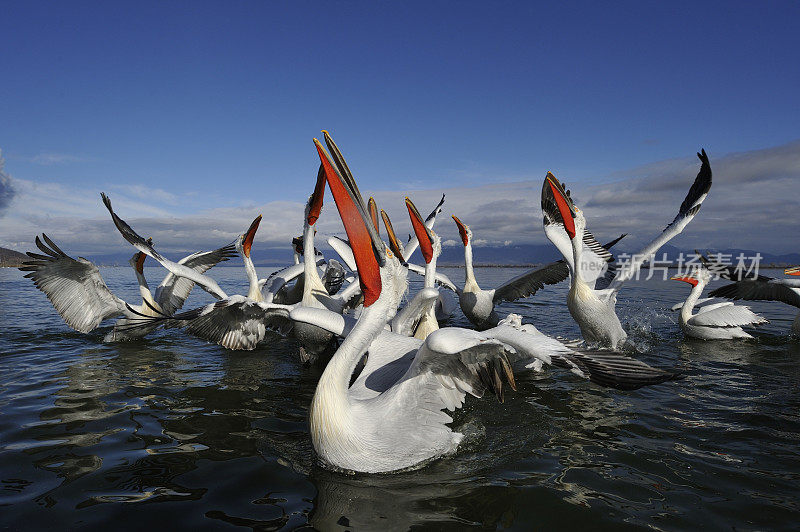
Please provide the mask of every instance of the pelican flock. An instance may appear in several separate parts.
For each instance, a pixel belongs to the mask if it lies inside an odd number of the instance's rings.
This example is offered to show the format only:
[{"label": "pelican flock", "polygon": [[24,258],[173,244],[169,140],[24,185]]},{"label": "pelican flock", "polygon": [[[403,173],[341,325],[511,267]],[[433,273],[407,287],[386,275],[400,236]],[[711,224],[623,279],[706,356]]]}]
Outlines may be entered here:
[{"label": "pelican flock", "polygon": [[[680,371],[655,368],[637,359],[615,309],[620,290],[658,249],[682,232],[698,213],[713,183],[710,161],[704,150],[697,154],[701,167],[676,215],[663,231],[627,264],[619,265],[610,250],[625,234],[602,246],[589,230],[586,217],[562,182],[548,171],[542,185],[541,200],[544,234],[564,258],[520,275],[490,290],[479,287],[473,267],[473,232],[467,224],[453,215],[464,250],[464,284],[462,288],[436,269],[443,244],[434,227],[445,196],[425,218],[410,197],[404,200],[414,234],[403,246],[388,215],[372,198],[365,202],[345,158],[327,131],[323,131],[324,143],[314,139],[320,169],[304,211],[302,236],[292,240],[295,262],[260,280],[250,253],[262,218],[260,214],[234,241],[212,251],[194,253],[176,262],[166,258],[116,213],[107,195],[100,196],[121,236],[137,250],[131,259],[142,301],[133,305],[112,294],[94,263],[69,257],[44,233],[34,241],[41,253],[28,252],[30,259],[21,269],[47,297],[69,327],[86,334],[110,318],[119,318],[103,340],[109,341],[135,340],[161,327],[177,329],[230,350],[252,350],[279,333],[297,340],[300,362],[324,365],[309,410],[310,439],[321,462],[335,469],[374,473],[408,469],[455,451],[463,436],[450,427],[452,413],[470,397],[480,398],[488,392],[501,401],[509,389],[516,390],[515,372],[557,368],[602,387],[631,390],[680,378]],[[671,278],[693,286],[685,302],[675,306],[684,335],[705,340],[753,339],[745,329],[767,321],[745,306],[713,299],[772,300],[800,307],[800,267],[784,270],[792,278],[734,277],[735,272],[703,257],[703,266]],[[566,304],[585,341],[564,341],[548,336],[516,314],[502,313],[503,304],[535,295],[540,289],[565,281],[569,282]],[[324,257],[315,246],[317,221],[321,217],[327,187],[348,238],[332,235],[326,240],[339,258]],[[206,272],[239,254],[248,280],[247,294],[226,294]],[[142,267],[147,256],[169,271],[153,295],[149,288]],[[440,290],[451,290],[473,328],[447,327],[446,320],[456,309]],[[181,310],[195,284],[213,296],[216,301],[187,311]],[[700,298],[714,271],[732,282]],[[423,286],[413,296],[408,293],[408,272],[423,276]],[[792,325],[792,333],[800,335],[800,313]],[[411,262],[417,247],[425,265]]]}]

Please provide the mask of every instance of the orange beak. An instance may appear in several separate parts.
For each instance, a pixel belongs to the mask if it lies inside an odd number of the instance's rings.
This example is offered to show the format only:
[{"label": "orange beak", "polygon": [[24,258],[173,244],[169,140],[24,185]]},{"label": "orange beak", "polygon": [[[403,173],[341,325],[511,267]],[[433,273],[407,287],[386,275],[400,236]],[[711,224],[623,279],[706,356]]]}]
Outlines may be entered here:
[{"label": "orange beak", "polygon": [[411,200],[407,196],[405,199],[406,204],[414,230],[419,242],[420,248],[426,263],[430,263],[433,258],[432,238],[418,210]]},{"label": "orange beak", "polygon": [[469,244],[469,240],[467,231],[468,227],[460,221],[460,219],[453,214],[452,217],[456,224],[458,228],[462,241],[462,242],[465,247]]},{"label": "orange beak", "polygon": [[251,224],[244,237],[242,245],[244,255],[249,258],[250,256],[250,252],[254,237],[257,231],[259,225],[262,218],[262,216],[260,213],[254,220]]},{"label": "orange beak", "polygon": [[689,276],[681,275],[671,276],[670,280],[674,280],[686,282],[690,284],[694,287],[695,285],[696,287],[699,282],[699,281],[693,277]]},{"label": "orange beak", "polygon": [[376,230],[380,235],[380,227],[379,223],[377,206],[375,201],[373,197],[369,197],[368,206],[371,219]]},{"label": "orange beak", "polygon": [[318,219],[322,209],[324,196],[326,175],[322,166],[320,164],[315,189],[309,201],[310,205],[307,221],[308,225],[314,225]]},{"label": "orange beak", "polygon": [[565,229],[571,239],[575,238],[576,234],[574,222],[574,211],[571,206],[571,199],[568,198],[562,186],[551,172],[547,172],[546,180],[552,192],[563,221]]},{"label": "orange beak", "polygon": [[387,213],[383,210],[381,210],[381,217],[383,218],[384,224],[386,228],[389,239],[389,245],[391,250],[397,257],[401,262],[405,262],[404,258],[390,220]]},{"label": "orange beak", "polygon": [[[380,273],[380,266],[374,248],[376,244],[356,201],[360,201],[360,195],[355,187],[355,183],[345,183],[344,179],[339,173],[330,157],[318,140],[314,139],[315,145],[327,178],[328,184],[336,204],[351,246],[357,267],[365,308],[371,305],[379,298],[382,288]],[[346,168],[343,158],[329,135],[325,132],[325,138],[337,158],[338,166]]]},{"label": "orange beak", "polygon": [[139,274],[143,274],[143,265],[145,261],[146,255],[145,253],[141,252],[140,251],[137,255],[136,264],[136,269]]}]

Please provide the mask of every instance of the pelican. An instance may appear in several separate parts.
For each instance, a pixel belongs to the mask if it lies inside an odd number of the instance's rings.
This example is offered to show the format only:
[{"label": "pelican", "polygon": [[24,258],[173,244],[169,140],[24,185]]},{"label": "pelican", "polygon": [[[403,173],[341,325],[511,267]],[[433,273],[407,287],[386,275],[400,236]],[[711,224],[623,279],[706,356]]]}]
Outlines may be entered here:
[{"label": "pelican", "polygon": [[[62,251],[44,232],[42,238],[36,237],[35,244],[44,254],[28,252],[30,259],[19,270],[30,272],[24,276],[32,279],[35,284],[48,298],[69,327],[79,332],[87,333],[95,329],[106,319],[123,316],[103,339],[107,342],[133,339],[147,334],[153,328],[140,328],[134,331],[127,331],[128,319],[137,316],[129,311],[125,302],[113,294],[107,286],[96,265],[84,258],[74,259]],[[170,272],[164,278],[157,288],[154,298],[143,274],[143,267],[146,255],[139,251],[128,261],[135,272],[142,300],[141,304],[134,307],[139,313],[151,315],[155,312],[171,315],[182,307],[194,285],[193,281]],[[235,255],[233,243],[212,251],[193,253],[176,263],[199,274]],[[145,241],[150,245],[152,240]]]},{"label": "pelican", "polygon": [[730,302],[707,304],[701,307],[696,315],[692,313],[705,287],[712,278],[712,273],[707,269],[701,266],[688,274],[671,276],[671,280],[683,281],[693,286],[690,293],[680,309],[680,326],[687,337],[709,340],[749,339],[753,337],[742,329],[743,326],[756,326],[769,322],[753,312],[746,306],[735,305]]},{"label": "pelican", "polygon": [[[800,308],[800,279],[782,278],[775,278],[759,275],[754,278],[745,278],[718,288],[712,291],[709,295],[713,297],[722,297],[735,300],[760,300],[779,301]],[[800,337],[800,313],[798,313],[791,326],[791,333]],[[800,277],[800,266],[785,269],[783,274],[795,277]],[[733,267],[730,271],[722,273],[724,278],[732,279]]]},{"label": "pelican", "polygon": [[[351,326],[341,319],[346,336],[326,367],[318,383],[309,412],[310,430],[313,447],[322,461],[337,468],[365,472],[387,472],[408,468],[455,450],[463,436],[446,426],[453,420],[442,411],[460,408],[467,393],[479,397],[489,388],[501,400],[504,386],[516,387],[508,358],[516,351],[511,345],[476,331],[453,328],[438,329],[424,340],[402,337],[385,330],[386,318],[396,312],[400,297],[407,287],[407,272],[394,252],[380,240],[353,178],[333,140],[325,137],[334,160],[315,138],[315,144],[352,248],[364,301],[358,321]],[[675,378],[674,374],[658,371],[630,358],[613,355],[614,359],[628,360],[648,374],[646,380]],[[586,369],[590,373],[607,374],[608,367],[625,368],[622,364],[595,361],[594,369]],[[298,308],[291,311],[291,318],[324,314],[320,309]],[[367,362],[353,386],[349,386],[355,367],[368,351]],[[512,328],[508,336],[520,335],[530,342],[534,335]],[[627,379],[637,380],[637,371],[627,371]],[[541,358],[550,361],[558,357],[540,353]]]},{"label": "pelican", "polygon": [[656,239],[637,254],[633,255],[629,264],[615,275],[607,289],[597,289],[592,286],[591,273],[575,265],[582,265],[583,244],[586,233],[586,221],[582,211],[574,204],[569,193],[565,191],[564,186],[549,171],[544,181],[542,192],[542,206],[546,236],[559,250],[568,264],[571,279],[567,302],[570,313],[580,327],[584,339],[589,342],[607,345],[615,349],[622,347],[626,342],[627,334],[623,329],[615,310],[617,295],[624,283],[634,277],[646,259],[657,252],[660,247],[679,234],[696,215],[707,195],[712,182],[711,166],[703,149],[698,155],[701,162],[701,168],[675,218]]},{"label": "pelican", "polygon": [[[464,288],[460,289],[443,274],[437,275],[437,281],[443,286],[452,290],[457,294],[461,308],[464,314],[480,331],[496,326],[500,320],[494,306],[504,301],[514,301],[518,299],[531,296],[546,285],[556,284],[566,279],[569,275],[567,264],[562,260],[551,263],[539,268],[532,269],[508,281],[495,289],[485,290],[480,288],[475,278],[473,267],[472,232],[468,225],[464,224],[456,215],[451,216],[458,228],[465,252],[465,281]],[[627,235],[623,235],[603,247],[591,239],[592,248],[587,246],[586,259],[592,258],[599,263],[593,270],[600,272],[612,267],[613,257],[607,250]]]},{"label": "pelican", "polygon": [[[305,362],[313,361],[325,351],[333,338],[332,334],[323,328],[302,322],[295,324],[288,319],[290,309],[300,306],[324,309],[340,314],[348,302],[358,294],[358,283],[353,283],[334,296],[329,296],[319,276],[313,238],[314,225],[319,217],[323,205],[325,172],[318,172],[317,184],[306,205],[304,229],[304,257],[302,263],[290,267],[291,275],[285,272],[270,281],[269,299],[262,293],[262,286],[271,279],[259,280],[250,253],[253,240],[261,220],[261,214],[254,220],[246,232],[237,239],[236,248],[242,256],[249,282],[249,290],[247,296],[237,295],[224,298],[214,303],[175,315],[138,316],[134,328],[161,324],[168,328],[179,327],[200,338],[232,350],[253,350],[266,336],[267,330],[273,329],[283,334],[292,333],[301,345],[300,359]],[[303,289],[301,301],[290,305],[273,302],[277,286],[299,274],[300,265],[303,273]],[[128,225],[127,234],[134,235],[133,231]],[[130,240],[137,241],[135,235]]]}]

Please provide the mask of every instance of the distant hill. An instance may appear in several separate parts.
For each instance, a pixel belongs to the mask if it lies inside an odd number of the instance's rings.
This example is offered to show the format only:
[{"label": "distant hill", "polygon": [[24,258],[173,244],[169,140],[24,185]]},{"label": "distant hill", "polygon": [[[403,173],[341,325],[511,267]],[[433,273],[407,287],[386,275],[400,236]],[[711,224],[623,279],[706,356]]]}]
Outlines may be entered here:
[{"label": "distant hill", "polygon": [[5,248],[0,247],[0,267],[16,267],[21,266],[23,261],[30,260],[28,256],[22,253],[12,250]]}]

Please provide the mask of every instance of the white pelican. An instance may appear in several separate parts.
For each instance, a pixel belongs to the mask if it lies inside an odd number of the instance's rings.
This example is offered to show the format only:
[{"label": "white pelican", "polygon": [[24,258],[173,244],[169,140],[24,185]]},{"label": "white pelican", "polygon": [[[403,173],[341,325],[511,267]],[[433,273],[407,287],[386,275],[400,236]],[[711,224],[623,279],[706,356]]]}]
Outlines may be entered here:
[{"label": "white pelican", "polygon": [[[453,451],[463,437],[446,426],[453,420],[442,410],[453,410],[462,406],[466,393],[480,397],[487,388],[502,398],[504,383],[515,386],[509,360],[515,349],[509,344],[476,331],[452,328],[441,329],[430,334],[425,341],[400,336],[385,330],[385,323],[396,311],[400,296],[407,287],[407,272],[396,255],[380,240],[356,185],[337,148],[326,134],[334,162],[316,138],[315,143],[349,239],[359,274],[359,281],[364,299],[364,307],[357,322],[350,326],[342,316],[340,323],[345,338],[323,372],[316,389],[309,412],[311,438],[315,451],[324,462],[338,468],[367,472],[386,472],[412,467],[424,461]],[[663,380],[676,377],[617,354],[608,354],[609,358],[593,360],[594,368],[586,371],[606,375],[609,367],[622,371],[628,381],[636,381],[640,374],[647,374],[646,381]],[[326,314],[321,309],[298,308],[291,311],[292,317]],[[522,343],[535,341],[536,336],[511,327],[507,335],[523,337]],[[367,361],[356,382],[349,386],[355,367],[368,351]],[[541,360],[566,359],[541,353]],[[580,365],[570,362],[577,373]],[[630,367],[617,360],[631,362]]]},{"label": "white pelican", "polygon": [[[709,295],[713,297],[722,297],[735,300],[760,300],[779,301],[800,308],[800,279],[775,278],[759,275],[755,278],[746,278],[733,283],[722,286],[712,291]],[[791,327],[792,334],[800,337],[800,313],[798,313]],[[800,275],[800,266],[784,269],[784,274],[796,277]],[[731,278],[731,271],[722,277]]]},{"label": "white pelican", "polygon": [[689,283],[692,287],[689,295],[681,307],[679,320],[681,328],[686,336],[705,340],[754,338],[742,329],[743,326],[754,326],[764,324],[767,320],[751,311],[747,306],[734,305],[730,302],[725,302],[705,305],[699,308],[697,315],[692,313],[705,287],[712,278],[711,272],[705,268],[698,268],[685,275],[675,275],[670,279]]},{"label": "white pelican", "polygon": [[[261,219],[260,215],[255,219],[247,231],[236,240],[236,247],[242,256],[249,282],[249,290],[247,296],[233,295],[211,304],[171,316],[139,316],[133,327],[150,327],[161,324],[168,328],[180,327],[193,335],[231,350],[253,350],[265,337],[269,328],[287,334],[291,331],[301,344],[301,358],[304,362],[314,359],[327,348],[333,336],[329,331],[313,325],[304,323],[293,324],[288,318],[289,310],[298,306],[326,309],[340,314],[347,303],[358,294],[358,283],[351,284],[335,296],[328,295],[318,273],[316,255],[314,251],[313,228],[320,214],[323,204],[325,173],[320,171],[315,189],[306,204],[304,230],[304,255],[302,263],[291,267],[274,278],[259,280],[250,255],[252,243]],[[301,301],[291,305],[272,303],[276,288],[302,272],[303,289]],[[271,288],[266,299],[263,293],[262,286],[268,282]],[[126,232],[131,235],[136,235],[128,225]],[[131,240],[136,241],[137,237],[131,236]]]},{"label": "white pelican", "polygon": [[[124,316],[105,337],[103,341],[115,341],[131,339],[145,335],[153,328],[140,328],[134,331],[127,331],[128,318],[137,317],[126,308],[126,303],[111,292],[105,283],[96,265],[84,258],[73,259],[63,252],[46,234],[42,234],[45,243],[37,236],[35,240],[36,245],[44,254],[28,252],[31,259],[18,269],[29,272],[24,277],[31,278],[39,289],[44,292],[66,324],[78,332],[87,333],[97,328],[105,319]],[[142,304],[135,307],[138,312],[153,316],[153,308],[159,313],[170,315],[180,309],[194,286],[194,282],[171,272],[167,274],[157,288],[154,298],[143,274],[143,266],[146,256],[141,250],[133,255],[129,262],[135,272],[142,300]],[[178,264],[200,274],[235,255],[233,243],[215,250],[195,253],[180,260]]]},{"label": "white pelican", "polygon": [[542,196],[542,205],[545,234],[559,250],[567,262],[570,272],[571,280],[567,303],[570,313],[580,327],[584,339],[589,342],[604,344],[614,348],[621,348],[627,338],[615,311],[618,292],[625,282],[634,277],[644,261],[657,252],[659,248],[681,232],[697,213],[708,193],[712,182],[711,166],[704,150],[697,154],[702,164],[694,182],[682,204],[677,215],[658,237],[640,252],[632,256],[630,263],[615,275],[607,289],[595,289],[592,285],[591,273],[576,265],[581,265],[586,232],[586,221],[582,212],[573,202],[570,195],[549,171],[543,183]]},{"label": "white pelican", "polygon": [[[456,223],[464,247],[465,261],[465,281],[464,288],[460,289],[442,273],[437,276],[437,280],[444,286],[452,290],[457,294],[461,308],[465,316],[481,331],[496,326],[500,319],[495,310],[495,305],[505,301],[514,301],[518,299],[531,296],[546,285],[558,284],[569,276],[569,268],[563,260],[557,261],[538,268],[532,269],[508,281],[495,289],[487,290],[481,289],[475,279],[472,256],[472,230],[456,216],[451,216]],[[591,239],[592,247],[586,246],[585,260],[595,259],[591,269],[602,273],[612,266],[613,256],[605,250],[612,246],[626,235],[622,235],[602,248]],[[601,253],[594,253],[597,249]]]}]

